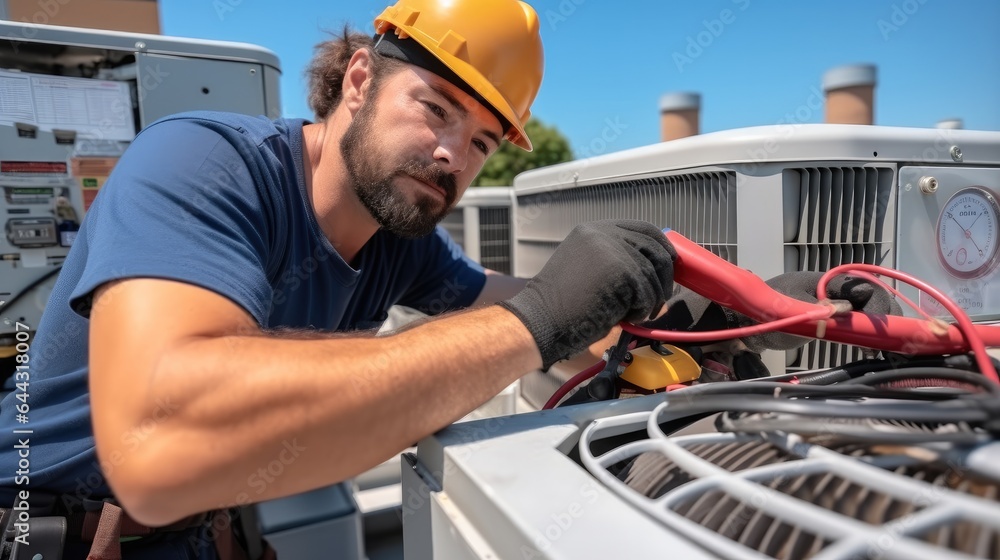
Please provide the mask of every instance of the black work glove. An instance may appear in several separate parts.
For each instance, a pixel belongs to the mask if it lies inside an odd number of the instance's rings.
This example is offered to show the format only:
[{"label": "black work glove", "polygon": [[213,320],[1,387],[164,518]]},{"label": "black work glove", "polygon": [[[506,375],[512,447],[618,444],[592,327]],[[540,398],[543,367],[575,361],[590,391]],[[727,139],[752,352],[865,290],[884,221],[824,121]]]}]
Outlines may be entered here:
[{"label": "black work glove", "polygon": [[[746,316],[723,307],[684,287],[680,287],[668,302],[668,310],[663,316],[650,323],[651,328],[692,331],[718,330],[755,325],[755,321]],[[861,278],[842,275],[834,278],[828,284],[827,295],[830,300],[846,300],[850,302],[854,310],[877,314],[901,315],[903,310],[888,291]],[[785,273],[765,282],[777,291],[799,300],[813,303],[817,302],[816,286],[823,272],[802,271]],[[777,332],[770,332],[741,339],[752,352],[759,353],[766,349],[785,350],[797,348],[807,343],[810,339]]]},{"label": "black work glove", "polygon": [[499,304],[515,314],[532,334],[541,354],[545,368],[584,349],[606,335],[620,320],[642,321],[657,313],[672,292],[675,251],[660,229],[646,222],[630,220],[594,222],[577,226],[559,246],[543,268],[520,293]]}]

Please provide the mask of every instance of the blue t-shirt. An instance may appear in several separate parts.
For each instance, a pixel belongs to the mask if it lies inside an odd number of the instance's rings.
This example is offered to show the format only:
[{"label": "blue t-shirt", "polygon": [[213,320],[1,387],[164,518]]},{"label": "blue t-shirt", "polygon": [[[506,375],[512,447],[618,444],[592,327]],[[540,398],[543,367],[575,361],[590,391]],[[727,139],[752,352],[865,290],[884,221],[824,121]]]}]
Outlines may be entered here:
[{"label": "blue t-shirt", "polygon": [[[198,112],[168,117],[144,129],[122,157],[88,213],[58,279],[30,347],[29,423],[16,423],[16,392],[7,393],[0,406],[0,428],[7,441],[0,450],[0,507],[9,507],[16,490],[27,489],[99,498],[110,495],[97,460],[91,424],[87,379],[89,310],[93,291],[104,283],[121,278],[150,277],[177,280],[210,289],[241,305],[263,328],[300,328],[335,331],[376,328],[394,303],[405,305],[431,314],[472,305],[486,281],[482,268],[467,258],[441,227],[424,239],[406,240],[380,230],[359,252],[353,267],[344,262],[321,231],[306,195],[303,169],[302,120],[256,118],[226,113]],[[18,463],[15,436],[30,439],[28,487],[15,485]],[[12,434],[14,429],[32,429],[32,435]],[[289,357],[288,375],[294,375],[294,357]],[[16,380],[11,377],[4,389],[11,392]],[[147,427],[137,426],[137,443]]]}]

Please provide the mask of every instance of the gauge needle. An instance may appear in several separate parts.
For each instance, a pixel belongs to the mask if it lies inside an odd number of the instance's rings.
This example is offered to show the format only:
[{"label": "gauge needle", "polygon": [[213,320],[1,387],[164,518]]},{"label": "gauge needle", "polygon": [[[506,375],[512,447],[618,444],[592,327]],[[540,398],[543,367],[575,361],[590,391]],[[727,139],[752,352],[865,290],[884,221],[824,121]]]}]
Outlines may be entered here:
[{"label": "gauge needle", "polygon": [[966,235],[968,238],[968,230],[962,226],[958,220],[954,216],[954,215],[949,213],[949,217],[959,226]]},{"label": "gauge needle", "polygon": [[980,213],[979,213],[975,219],[969,227],[969,230],[972,230],[971,229],[978,220],[983,214],[982,212]]},{"label": "gauge needle", "polygon": [[[965,238],[969,239],[973,243],[977,250],[980,256],[983,256],[983,252],[978,246],[978,245],[972,237],[971,230],[963,227],[954,216],[954,215],[949,213],[949,217],[962,229]],[[974,221],[970,226],[975,224],[975,221],[983,214],[979,214]]]},{"label": "gauge needle", "polygon": [[968,236],[971,242],[972,241],[978,252],[980,257],[984,255],[983,251],[978,247],[978,245],[972,237],[970,232]]}]

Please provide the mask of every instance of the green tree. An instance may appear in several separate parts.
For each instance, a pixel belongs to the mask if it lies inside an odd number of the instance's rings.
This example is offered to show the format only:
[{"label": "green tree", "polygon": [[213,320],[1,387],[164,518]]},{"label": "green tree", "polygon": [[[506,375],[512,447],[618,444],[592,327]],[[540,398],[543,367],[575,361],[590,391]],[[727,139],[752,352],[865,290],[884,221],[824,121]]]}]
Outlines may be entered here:
[{"label": "green tree", "polygon": [[511,186],[516,175],[524,171],[567,161],[574,159],[568,140],[553,126],[548,126],[533,117],[525,124],[525,130],[533,145],[533,151],[528,153],[508,142],[504,142],[496,153],[488,159],[480,173],[473,182],[471,186]]}]

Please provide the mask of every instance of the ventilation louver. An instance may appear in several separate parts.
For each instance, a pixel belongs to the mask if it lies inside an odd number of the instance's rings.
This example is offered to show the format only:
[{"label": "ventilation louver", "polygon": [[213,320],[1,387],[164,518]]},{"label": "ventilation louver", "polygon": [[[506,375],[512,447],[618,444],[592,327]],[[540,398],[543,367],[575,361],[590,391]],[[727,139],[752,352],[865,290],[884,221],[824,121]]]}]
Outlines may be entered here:
[{"label": "ventilation louver", "polygon": [[[894,198],[892,169],[873,167],[816,167],[786,169],[782,179],[785,204],[784,254],[786,271],[826,271],[843,263],[890,264],[894,262],[891,221]],[[800,350],[787,356],[787,364],[790,368],[806,370],[831,367],[863,358],[863,349],[821,341],[812,341]]]}]

